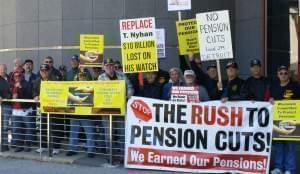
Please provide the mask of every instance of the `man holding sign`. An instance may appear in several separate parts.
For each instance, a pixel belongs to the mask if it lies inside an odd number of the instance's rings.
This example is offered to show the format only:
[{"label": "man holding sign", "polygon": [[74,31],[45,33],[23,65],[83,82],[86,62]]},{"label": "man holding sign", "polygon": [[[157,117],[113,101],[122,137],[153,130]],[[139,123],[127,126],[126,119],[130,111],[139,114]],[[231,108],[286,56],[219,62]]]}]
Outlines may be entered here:
[{"label": "man holding sign", "polygon": [[[295,142],[283,141],[277,141],[274,143],[275,149],[275,158],[274,163],[275,169],[270,174],[279,174],[284,171],[288,174],[296,173],[296,146]],[[271,86],[271,97],[275,100],[300,100],[300,87],[298,83],[290,81],[289,74],[289,70],[287,66],[280,66],[277,72],[277,76],[280,81]],[[281,134],[291,134],[296,129],[291,125],[283,125],[278,127],[274,123],[274,131],[278,132]]]},{"label": "man holding sign", "polygon": [[199,57],[195,57],[194,55],[189,55],[189,60],[191,69],[195,72],[198,83],[202,85],[207,89],[209,96],[211,100],[219,100],[221,96],[221,92],[222,92],[220,89],[222,85],[221,82],[218,82],[218,74],[217,65],[213,63],[209,64],[207,68],[207,73],[205,73],[202,69],[202,63]]},{"label": "man holding sign", "polygon": [[[199,34],[200,56],[202,61],[217,60],[218,75],[219,83],[222,81],[220,69],[220,60],[225,59],[229,59],[233,58],[232,44],[231,35],[229,13],[228,9],[223,11],[217,11],[204,13],[200,13],[196,15],[197,25],[197,29]],[[218,87],[221,89],[223,88],[220,86]]]},{"label": "man holding sign", "polygon": [[[104,62],[104,70],[105,72],[100,75],[98,79],[100,81],[120,80],[125,80],[126,86],[126,94],[127,98],[129,98],[134,94],[134,90],[132,85],[125,75],[121,72],[115,70],[115,64],[113,59],[107,58]],[[124,137],[124,129],[125,125],[123,117],[119,117],[115,116],[114,118],[113,127],[117,133],[111,138],[118,140],[118,143],[114,143],[114,147],[113,145],[114,150],[121,150],[124,145],[123,143]],[[108,118],[104,117],[103,116],[102,123],[101,122],[103,128],[104,127],[105,134],[105,138],[104,138],[106,143],[109,142],[109,133],[108,135],[109,129],[108,131],[109,126],[109,122]],[[118,153],[120,152],[115,152]]]}]

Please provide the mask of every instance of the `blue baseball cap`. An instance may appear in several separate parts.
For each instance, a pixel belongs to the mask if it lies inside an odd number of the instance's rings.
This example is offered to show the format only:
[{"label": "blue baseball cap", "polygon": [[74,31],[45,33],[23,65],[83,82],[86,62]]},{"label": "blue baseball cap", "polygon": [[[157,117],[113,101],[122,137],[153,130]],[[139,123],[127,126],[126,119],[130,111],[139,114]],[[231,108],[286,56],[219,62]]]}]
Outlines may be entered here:
[{"label": "blue baseball cap", "polygon": [[261,66],[261,61],[257,59],[252,59],[250,63],[251,68],[252,67],[258,65],[256,66]]},{"label": "blue baseball cap", "polygon": [[79,61],[79,56],[76,54],[72,56],[71,60]]}]

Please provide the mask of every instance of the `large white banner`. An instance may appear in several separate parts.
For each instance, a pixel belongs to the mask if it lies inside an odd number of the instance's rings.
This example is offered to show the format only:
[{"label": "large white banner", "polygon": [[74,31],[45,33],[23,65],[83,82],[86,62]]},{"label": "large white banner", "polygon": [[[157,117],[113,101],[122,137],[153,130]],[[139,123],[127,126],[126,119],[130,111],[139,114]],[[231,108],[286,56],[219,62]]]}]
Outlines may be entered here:
[{"label": "large white banner", "polygon": [[190,172],[213,173],[235,172],[260,174],[268,173],[271,147],[272,127],[272,104],[265,102],[232,102],[222,103],[218,101],[213,101],[196,104],[185,104],[138,97],[132,97],[128,102],[127,108],[126,127],[126,135],[125,166],[129,168],[148,169]]},{"label": "large white banner", "polygon": [[228,59],[233,58],[232,44],[231,35],[230,22],[228,9],[223,11],[217,11],[204,13],[200,13],[196,15],[198,33],[199,35],[199,44],[201,59],[202,61],[215,60],[224,59]]}]

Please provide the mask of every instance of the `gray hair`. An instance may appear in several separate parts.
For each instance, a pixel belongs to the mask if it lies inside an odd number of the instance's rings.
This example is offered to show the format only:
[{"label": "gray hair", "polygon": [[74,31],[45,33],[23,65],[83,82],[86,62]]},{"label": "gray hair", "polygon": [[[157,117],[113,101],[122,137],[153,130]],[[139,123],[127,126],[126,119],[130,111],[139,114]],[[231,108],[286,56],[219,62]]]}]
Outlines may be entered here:
[{"label": "gray hair", "polygon": [[[183,77],[182,71],[178,68],[176,67],[174,67],[169,70],[169,74],[170,76],[172,72],[177,72],[179,75],[179,81],[182,81]],[[171,80],[171,79],[170,78],[170,80]]]}]

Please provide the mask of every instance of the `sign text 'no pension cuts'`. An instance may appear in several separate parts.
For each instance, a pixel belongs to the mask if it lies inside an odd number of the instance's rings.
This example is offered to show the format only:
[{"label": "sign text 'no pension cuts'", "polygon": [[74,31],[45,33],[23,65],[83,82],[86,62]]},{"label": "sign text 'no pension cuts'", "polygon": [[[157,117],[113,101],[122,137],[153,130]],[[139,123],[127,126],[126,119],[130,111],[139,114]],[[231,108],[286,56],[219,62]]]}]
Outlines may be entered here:
[{"label": "sign text 'no pension cuts'", "polygon": [[197,27],[199,35],[199,40],[201,60],[205,61],[207,60],[211,60],[228,59],[233,58],[232,46],[231,33],[229,16],[229,12],[226,10],[224,11],[217,11],[205,13],[200,13],[196,15],[197,23]]},{"label": "sign text 'no pension cuts'", "polygon": [[150,17],[148,18],[144,18],[130,19],[120,20],[120,28],[121,42],[123,66],[123,71],[126,73],[145,72],[158,71],[157,56],[156,32],[155,25],[155,18]]},{"label": "sign text 'no pension cuts'", "polygon": [[247,101],[223,103],[219,101],[214,101],[198,103],[177,103],[166,101],[137,97],[132,97],[127,104],[126,131],[125,166],[131,168],[151,169],[190,172],[212,173],[225,172],[237,172],[261,174],[268,173],[270,154],[271,150],[272,128],[272,105],[268,102],[251,102]]}]

